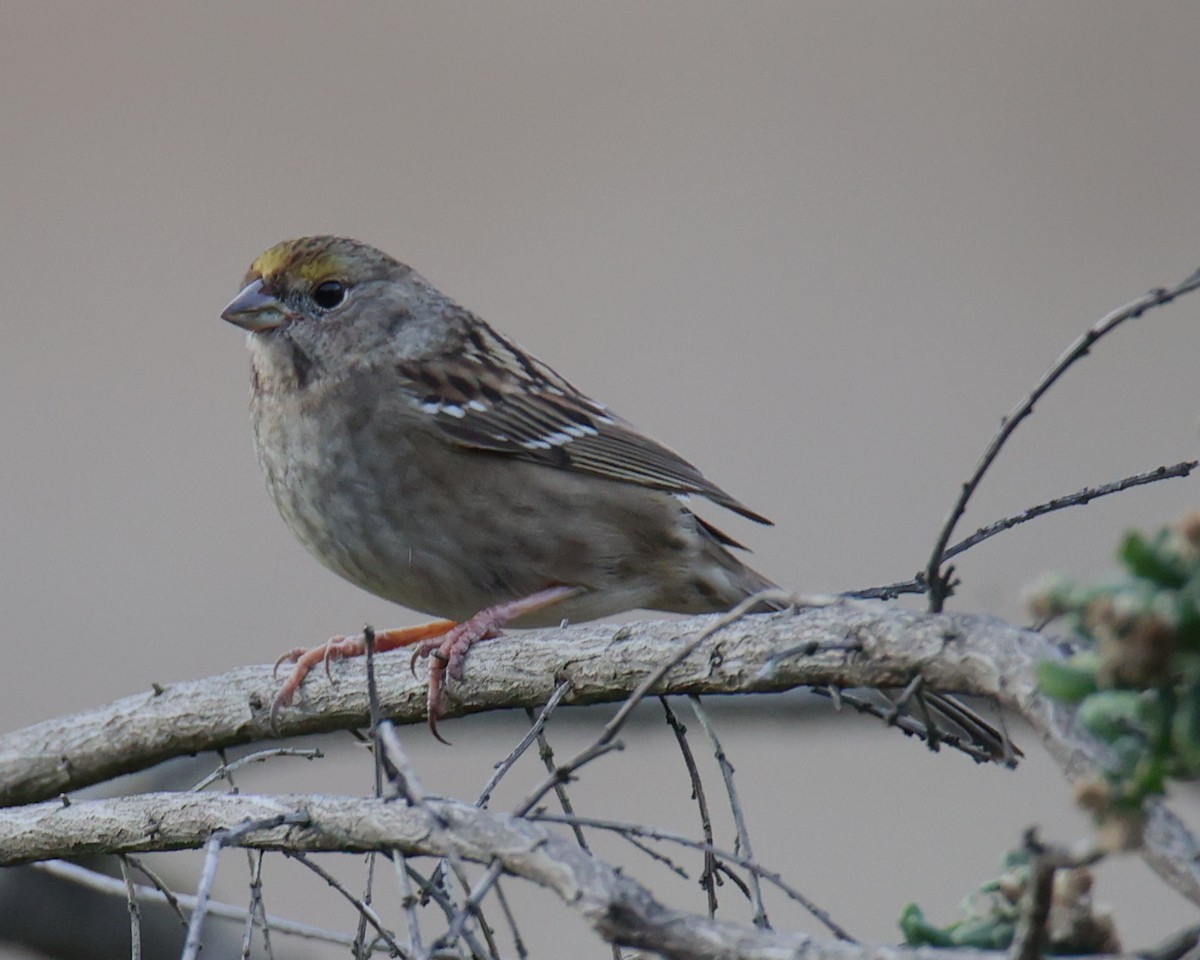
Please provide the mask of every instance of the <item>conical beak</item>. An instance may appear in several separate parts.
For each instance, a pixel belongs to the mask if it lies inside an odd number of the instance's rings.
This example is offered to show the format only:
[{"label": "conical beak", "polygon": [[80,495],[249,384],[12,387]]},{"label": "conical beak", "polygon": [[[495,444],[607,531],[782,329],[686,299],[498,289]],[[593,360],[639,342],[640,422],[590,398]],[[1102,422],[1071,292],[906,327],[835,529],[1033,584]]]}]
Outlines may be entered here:
[{"label": "conical beak", "polygon": [[222,318],[250,332],[260,332],[277,328],[285,322],[290,316],[278,299],[272,295],[264,292],[262,279],[256,279],[244,287],[220,314]]}]

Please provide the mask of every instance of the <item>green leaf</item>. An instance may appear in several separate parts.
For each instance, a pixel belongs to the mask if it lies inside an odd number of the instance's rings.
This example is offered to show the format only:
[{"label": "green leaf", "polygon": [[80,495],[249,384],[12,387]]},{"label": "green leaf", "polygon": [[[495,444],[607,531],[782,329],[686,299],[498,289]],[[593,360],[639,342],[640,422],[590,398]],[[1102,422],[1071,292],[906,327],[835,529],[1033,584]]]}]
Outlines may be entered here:
[{"label": "green leaf", "polygon": [[1170,530],[1161,530],[1152,538],[1148,539],[1138,532],[1131,532],[1126,535],[1120,547],[1119,556],[1133,574],[1139,577],[1150,580],[1164,588],[1181,588],[1188,579],[1188,569],[1171,547]]},{"label": "green leaf", "polygon": [[966,922],[956,925],[952,937],[955,945],[984,950],[998,950],[1007,948],[1011,943],[1014,934],[1015,924],[1009,919],[981,919]]},{"label": "green leaf", "polygon": [[899,925],[904,936],[906,945],[916,947],[922,946],[945,947],[954,946],[954,942],[947,932],[928,923],[919,907],[914,903],[909,903],[904,908],[899,919]]}]

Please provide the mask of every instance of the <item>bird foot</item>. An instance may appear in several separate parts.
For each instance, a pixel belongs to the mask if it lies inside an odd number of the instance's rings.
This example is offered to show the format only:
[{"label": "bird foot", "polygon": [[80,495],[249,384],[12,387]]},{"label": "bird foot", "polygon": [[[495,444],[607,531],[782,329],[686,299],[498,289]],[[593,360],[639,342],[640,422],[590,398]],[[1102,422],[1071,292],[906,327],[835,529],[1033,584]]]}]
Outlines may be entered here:
[{"label": "bird foot", "polygon": [[464,676],[463,666],[468,652],[475,643],[498,636],[506,625],[518,617],[541,609],[576,593],[579,588],[556,586],[538,592],[529,596],[490,607],[453,627],[442,636],[428,638],[415,650],[410,661],[410,668],[415,672],[416,660],[428,657],[431,661],[427,698],[428,706],[428,723],[433,736],[442,743],[450,743],[439,734],[437,723],[442,715],[442,696],[447,676],[460,682]]},{"label": "bird foot", "polygon": [[[417,645],[409,665],[414,671],[417,659],[431,658],[430,676],[427,696],[430,729],[440,742],[450,743],[438,734],[437,723],[442,714],[442,695],[447,677],[462,681],[464,674],[463,665],[470,649],[475,643],[498,636],[505,625],[517,618],[545,607],[576,593],[579,588],[554,586],[522,598],[490,607],[461,622],[440,620],[412,627],[378,631],[374,634],[374,648],[377,653]],[[281,663],[290,662],[295,666],[275,697],[270,712],[271,729],[275,732],[281,711],[290,704],[308,674],[319,664],[323,664],[327,675],[333,683],[330,662],[366,654],[366,640],[363,634],[348,636],[337,636],[316,647],[293,649],[281,656],[275,665],[276,674]]]},{"label": "bird foot", "polygon": [[[336,682],[329,667],[333,661],[366,654],[366,640],[363,634],[348,636],[336,636],[322,644],[311,648],[293,648],[276,661],[274,670],[277,677],[279,666],[285,662],[294,664],[293,670],[281,687],[273,701],[270,713],[271,730],[277,731],[279,716],[283,708],[289,705],[308,674],[319,664],[324,664],[325,671],[331,682]],[[433,637],[440,637],[458,625],[454,621],[440,620],[416,626],[375,632],[374,646],[377,653],[424,642]]]},{"label": "bird foot", "polygon": [[442,714],[442,697],[446,676],[461,682],[464,676],[464,665],[468,651],[475,643],[498,636],[507,619],[499,608],[488,608],[454,627],[442,636],[425,639],[412,654],[409,667],[415,675],[415,666],[418,659],[427,658],[431,659],[427,695],[429,727],[434,737],[442,743],[450,743],[438,733],[437,722]]}]

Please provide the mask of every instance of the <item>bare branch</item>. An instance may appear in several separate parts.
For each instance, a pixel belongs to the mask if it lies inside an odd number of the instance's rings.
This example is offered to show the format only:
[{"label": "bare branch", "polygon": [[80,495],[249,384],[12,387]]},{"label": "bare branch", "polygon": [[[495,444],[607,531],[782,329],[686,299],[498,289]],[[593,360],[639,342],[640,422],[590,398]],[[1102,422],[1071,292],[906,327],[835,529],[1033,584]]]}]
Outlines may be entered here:
[{"label": "bare branch", "polygon": [[530,729],[512,751],[497,765],[494,773],[485,785],[476,801],[476,806],[486,808],[495,789],[501,780],[531,745],[538,740],[550,715],[570,690],[570,683],[565,681],[559,685],[538,715]]},{"label": "bare branch", "polygon": [[[623,624],[585,624],[563,629],[532,631],[517,640],[505,638],[477,645],[449,715],[546,703],[565,677],[571,685],[562,702],[572,704],[623,701],[656,670],[664,675],[653,692],[706,694],[785,691],[800,686],[906,686],[916,671],[925,675],[931,689],[993,695],[1000,689],[1000,673],[982,666],[1002,652],[987,618],[927,619],[880,605],[848,601],[807,606],[796,614],[751,615],[724,627],[718,635],[703,635],[721,621],[713,616]],[[170,759],[271,736],[267,707],[274,687],[269,666],[244,668],[205,680],[182,683],[0,736],[0,806],[45,799]],[[337,685],[316,678],[304,687],[308,710],[290,712],[281,722],[282,733],[297,735],[365,726],[369,722],[368,697],[360,663],[336,663]],[[386,655],[377,658],[382,713],[398,724],[425,722],[425,681],[409,675],[406,657]],[[1024,642],[1045,650],[1047,643],[1032,633]],[[972,633],[983,629],[979,650],[972,650]],[[961,638],[949,646],[940,639],[943,632]],[[871,650],[864,649],[859,637],[870,640]],[[667,672],[662,666],[680,658]]]},{"label": "bare branch", "polygon": [[[519,816],[526,814],[551,790],[556,790],[579,769],[610,752],[621,749],[622,745],[616,738],[640,702],[658,686],[670,671],[694,653],[703,643],[728,626],[735,624],[764,601],[788,601],[793,599],[784,590],[768,589],[745,599],[730,610],[713,618],[699,632],[654,665],[640,680],[593,742],[560,767],[553,767],[547,779],[523,798],[513,811]],[[502,863],[498,858],[492,861],[484,875],[472,889],[466,902],[452,922],[444,941],[453,944],[459,935],[466,917],[470,912],[477,911],[481,901],[500,874]]]},{"label": "bare branch", "polygon": [[[1169,466],[1165,465],[1095,487],[1087,487],[1080,490],[1025,509],[1019,513],[988,524],[980,528],[973,534],[946,548],[940,557],[943,563],[1002,532],[1041,516],[1074,506],[1085,505],[1091,501],[1139,486],[1155,483],[1167,479],[1188,477],[1200,463],[1192,459]],[[906,594],[922,594],[927,592],[927,570],[910,579],[885,585],[843,592],[842,596],[858,599],[890,600]]]},{"label": "bare branch", "polygon": [[405,913],[409,934],[409,944],[412,954],[417,957],[424,957],[424,952],[417,909],[418,899],[413,889],[406,859],[402,853],[393,849],[390,854],[390,859],[393,864],[402,896],[402,907]]},{"label": "bare branch", "polygon": [[196,905],[189,921],[182,960],[195,960],[201,948],[201,933],[207,912],[209,896],[215,879],[220,852],[224,847],[237,844],[242,837],[263,830],[269,830],[281,825],[299,823],[305,819],[304,815],[294,812],[271,814],[259,819],[244,819],[236,824],[222,827],[210,832],[205,842],[206,856],[195,899]]},{"label": "bare branch", "polygon": [[[811,691],[814,695],[828,698],[834,701],[837,710],[846,705],[861,714],[872,716],[900,730],[906,735],[928,743],[929,734],[924,724],[907,715],[894,716],[894,707],[885,708],[882,704],[843,691],[836,687],[816,687]],[[949,733],[938,733],[939,745],[960,751],[979,763],[989,762],[991,756],[987,751],[965,739]]]},{"label": "bare branch", "polygon": [[973,494],[1009,438],[1021,422],[1032,413],[1036,404],[1070,367],[1085,356],[1096,342],[1126,321],[1140,317],[1149,310],[1171,303],[1174,299],[1200,288],[1200,269],[1173,287],[1153,290],[1102,318],[1076,339],[1041,378],[1032,390],[1003,420],[1000,428],[986,447],[969,478],[963,483],[959,494],[940,530],[925,571],[925,581],[929,588],[931,612],[940,612],[947,594],[947,576],[942,571],[947,545]]},{"label": "bare branch", "polygon": [[[0,860],[8,860],[16,843],[29,852],[31,839],[49,849],[74,843],[89,847],[100,844],[118,852],[146,849],[151,842],[163,850],[202,847],[213,830],[236,830],[237,825],[286,814],[303,822],[249,830],[232,842],[257,849],[360,852],[396,848],[411,856],[456,856],[482,864],[498,859],[506,871],[550,889],[579,912],[604,940],[681,960],[712,956],[736,960],[777,960],[802,956],[811,960],[994,960],[999,956],[972,951],[925,951],[856,944],[741,926],[678,911],[658,902],[647,888],[580,849],[578,845],[541,824],[511,816],[498,815],[458,801],[428,800],[429,810],[381,800],[307,795],[287,797],[168,793],[107,800],[82,801],[65,808],[53,803],[0,811]],[[152,837],[145,827],[156,822],[160,832]],[[24,829],[25,842],[12,829]]]},{"label": "bare branch", "polygon": [[[387,720],[378,725],[377,742],[395,771],[392,784],[398,795],[430,817],[444,837],[450,826],[442,820],[426,794],[415,769],[404,750],[395,726]],[[451,912],[451,927],[455,938],[466,936],[477,956],[498,956],[498,951],[491,930],[480,911],[478,901],[469,898],[465,906]],[[445,858],[463,889],[471,891],[462,857],[448,844]],[[466,925],[468,918],[477,919],[487,944],[487,953],[482,953],[470,938]]]},{"label": "bare branch", "polygon": [[[801,686],[902,687],[920,673],[929,690],[987,696],[1026,717],[1070,779],[1095,776],[1104,759],[1102,746],[1071,722],[1072,713],[1037,693],[1035,666],[1042,658],[1062,659],[1060,646],[1043,636],[986,616],[923,614],[874,603],[846,601],[806,607],[795,614],[750,615],[709,636],[660,680],[656,693],[776,692]],[[247,716],[246,699],[270,689],[269,668],[262,667],[176,687],[158,696],[135,697],[65,720],[47,722],[0,738],[0,795],[7,803],[26,802],[179,754],[209,749],[268,730],[266,716]],[[527,635],[518,643],[500,641],[481,644],[473,652],[475,667],[460,691],[460,711],[508,707],[551,696],[564,677],[572,681],[569,703],[624,699],[649,675],[720,618],[704,617],[678,621],[651,621],[617,626],[594,624]],[[1154,869],[1193,902],[1200,903],[1200,844],[1162,804],[1153,805],[1143,854]],[[385,655],[379,658],[383,712],[419,723],[424,719],[423,683],[406,676],[406,666]],[[368,705],[360,672],[336,686],[314,685],[330,713],[303,717],[304,726],[363,725]],[[39,843],[36,831],[19,843],[9,833],[20,811],[0,811],[0,863],[114,850],[83,845],[57,850]],[[778,659],[778,652],[800,648],[812,643],[815,654]],[[75,804],[49,806],[68,819]]]},{"label": "bare branch", "polygon": [[[688,773],[692,789],[692,797],[697,803],[704,842],[711,846],[715,843],[707,801],[699,771],[686,736],[686,727],[676,716],[670,706],[666,697],[660,696],[659,700],[665,712],[667,722],[673,731]],[[704,867],[700,879],[700,884],[706,895],[708,906],[708,916],[714,917],[718,905],[716,894],[717,877],[715,855],[710,851],[704,851]]]},{"label": "bare branch", "polygon": [[1088,487],[1071,494],[1028,508],[1020,513],[994,522],[979,529],[972,535],[947,548],[942,556],[942,562],[947,561],[999,533],[1041,516],[1073,506],[1084,505],[1094,500],[1139,486],[1157,482],[1165,479],[1187,477],[1200,463],[1196,460],[1188,460],[1169,466],[1163,466],[1096,487]]},{"label": "bare branch", "polygon": [[[353,906],[361,918],[376,930],[377,934],[385,941],[398,957],[405,955],[395,940],[393,933],[383,925],[382,919],[370,905],[354,895],[335,877],[303,853],[292,850],[285,850],[288,856],[300,863],[323,880]],[[352,947],[356,952],[362,949],[362,933],[357,933],[352,942]],[[378,847],[364,852],[377,852]]]},{"label": "bare branch", "polygon": [[141,960],[142,956],[141,921],[141,915],[129,863],[126,857],[122,856],[119,860],[123,881],[125,886],[127,907],[130,916],[131,930],[131,960]]},{"label": "bare branch", "polygon": [[[58,860],[48,860],[34,864],[35,868],[45,873],[109,895],[125,896],[127,891],[123,881],[85,868],[76,864]],[[352,937],[267,914],[266,923],[273,932],[349,947],[354,943]],[[152,903],[166,903],[179,912],[196,908],[196,898],[190,895],[172,892],[156,877],[153,886],[135,884],[135,894],[139,900]],[[212,916],[244,922],[249,916],[249,911],[234,905],[209,900],[208,913]],[[138,870],[148,873],[144,865],[136,864]]]},{"label": "bare branch", "polygon": [[229,779],[231,774],[242,767],[255,763],[261,763],[276,757],[298,757],[311,760],[324,758],[320,749],[303,749],[278,747],[255,752],[233,761],[223,763],[191,787],[193,791],[202,791],[218,780]]},{"label": "bare branch", "polygon": [[[709,742],[722,775],[736,830],[736,840],[735,851],[739,852],[748,863],[755,864],[755,860],[744,813],[734,779],[734,769],[725,752],[708,715],[702,708],[698,697],[689,698],[693,711]],[[770,928],[763,901],[758,873],[751,872],[749,883],[754,911],[753,922],[756,927]]]},{"label": "bare branch", "polygon": [[[183,907],[194,908],[194,901],[190,901],[185,895],[176,894],[160,876],[145,864],[142,858],[125,856],[126,862],[145,876],[151,882],[152,888],[138,886],[139,896],[143,899],[160,899],[168,905],[178,918],[185,931],[188,923]],[[35,867],[53,875],[105,892],[111,892],[101,885],[89,885],[87,878],[99,878],[101,882],[111,879],[105,875],[88,870],[77,865],[56,861],[34,863]],[[225,905],[215,904],[210,912],[223,916],[217,911]]]},{"label": "bare branch", "polygon": [[[531,818],[543,822],[577,823],[598,829],[611,831],[632,842],[639,838],[667,842],[702,851],[717,860],[719,869],[729,870],[725,862],[732,863],[774,885],[791,899],[800,904],[832,932],[838,940],[857,942],[847,931],[834,921],[830,915],[797,889],[786,882],[780,874],[737,854],[715,847],[712,843],[696,841],[680,834],[642,825],[587,817],[568,817],[539,812]],[[747,900],[751,897],[749,887],[741,886]],[[649,847],[638,846],[649,854],[655,855]],[[731,873],[726,873],[739,884],[743,883]]]}]

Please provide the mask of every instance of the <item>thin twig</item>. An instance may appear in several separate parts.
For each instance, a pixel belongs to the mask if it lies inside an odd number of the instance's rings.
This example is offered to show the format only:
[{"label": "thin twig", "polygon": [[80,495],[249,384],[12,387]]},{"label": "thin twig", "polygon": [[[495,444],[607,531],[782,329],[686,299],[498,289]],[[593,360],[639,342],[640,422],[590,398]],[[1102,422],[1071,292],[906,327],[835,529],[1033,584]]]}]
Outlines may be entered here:
[{"label": "thin twig", "polygon": [[[384,776],[382,751],[379,747],[378,728],[381,715],[375,669],[375,632],[371,624],[365,624],[362,633],[365,651],[370,725],[367,736],[372,746],[374,786],[374,796],[382,800]],[[367,876],[361,900],[366,906],[371,907],[376,860],[376,854],[373,850],[367,856],[366,868]],[[369,951],[366,945],[366,914],[360,912],[357,926],[354,953],[356,960],[364,960]],[[328,659],[325,665],[328,671]]]},{"label": "thin twig", "polygon": [[514,810],[514,815],[521,816],[531,810],[556,783],[569,777],[584,765],[597,757],[614,749],[614,741],[638,705],[666,676],[673,668],[688,657],[714,634],[739,620],[762,603],[770,601],[791,602],[796,598],[788,592],[776,589],[763,591],[747,598],[729,611],[713,621],[647,675],[623,702],[615,715],[609,721],[596,739],[522,800]]},{"label": "thin twig", "polygon": [[[264,852],[247,850],[246,854],[250,875],[250,890],[251,896],[243,929],[242,960],[249,960],[252,944],[254,924],[260,917],[262,921],[264,950],[269,958],[274,958],[269,932],[265,924],[265,910],[262,897],[261,872]],[[225,752],[222,748],[218,752],[221,762],[216,775],[228,782],[231,792],[236,794],[240,791],[232,774],[244,764],[240,763],[231,764],[228,760]],[[272,751],[263,751],[263,760]],[[198,792],[199,788],[193,788]]]},{"label": "thin twig", "polygon": [[[34,869],[108,895],[125,895],[126,889],[122,881],[62,860],[48,860],[29,865]],[[170,891],[160,879],[132,857],[128,857],[131,866],[152,878],[153,885],[135,884],[135,891],[138,898],[143,901],[168,904],[179,914],[186,927],[187,919],[182,915],[183,910],[194,910],[197,904],[194,896]],[[349,947],[353,941],[351,937],[282,918],[268,915],[265,921],[273,932]],[[210,916],[244,923],[249,914],[244,908],[216,901],[208,901],[207,912]]]},{"label": "thin twig", "polygon": [[479,914],[481,902],[498,879],[503,869],[500,860],[492,860],[480,880],[467,889],[468,894],[466,899],[456,912],[450,923],[446,932],[434,944],[435,948],[451,948],[462,935],[469,918]]},{"label": "thin twig", "polygon": [[718,859],[716,868],[719,875],[722,874],[727,877],[736,886],[748,903],[752,903],[753,899],[750,887],[728,865]]},{"label": "thin twig", "polygon": [[[409,878],[417,883],[421,890],[422,897],[428,898],[424,902],[433,902],[441,909],[447,922],[452,920],[456,912],[456,907],[441,887],[422,875],[409,864],[406,869]],[[463,932],[463,939],[471,951],[473,957],[485,960],[488,956],[488,952],[485,946],[477,940],[473,932],[468,929]],[[428,957],[429,953],[423,952],[420,957]]]},{"label": "thin twig", "polygon": [[925,594],[927,590],[924,574],[920,574],[908,580],[900,581],[885,585],[846,591],[841,595],[849,599],[890,601],[903,595],[914,594]]},{"label": "thin twig", "polygon": [[[393,934],[384,927],[382,920],[370,905],[363,902],[353,894],[335,877],[316,863],[305,854],[286,850],[285,855],[303,865],[322,879],[353,906],[377,932],[387,945],[399,955],[403,956],[404,952],[396,941]],[[361,941],[357,935],[352,942],[352,946],[357,949]]]},{"label": "thin twig", "polygon": [[[138,890],[144,899],[160,899],[168,905],[176,915],[182,927],[187,928],[188,918],[183,912],[185,896],[172,892],[166,882],[153,871],[139,858],[132,855],[124,855],[130,866],[140,872],[148,879],[159,896],[155,898],[145,887],[139,886]],[[52,865],[63,864],[63,861],[50,861],[45,863],[33,864],[35,868],[43,869],[53,874]],[[69,874],[62,875],[77,882],[85,882],[83,876],[76,878]],[[105,875],[86,871],[86,874],[104,879],[108,879]],[[84,869],[72,864],[64,864],[74,870]]]},{"label": "thin twig", "polygon": [[[543,729],[538,729],[536,736],[539,747],[539,756],[548,773],[554,775],[556,768],[553,750]],[[554,791],[564,814],[570,816],[574,814],[574,810],[563,781],[557,780],[554,786]],[[578,845],[584,850],[590,852],[586,839],[581,828],[577,826],[572,828]],[[535,720],[531,710],[526,710],[530,720]]]},{"label": "thin twig", "polygon": [[[576,821],[583,826],[630,836],[671,843],[714,854],[719,860],[729,862],[770,883],[791,899],[801,905],[840,940],[853,943],[858,942],[825,911],[785,881],[779,873],[767,869],[733,852],[727,851],[682,835],[642,825],[597,818],[575,817]],[[569,823],[565,816],[538,812],[529,815],[528,820]]]},{"label": "thin twig", "polygon": [[[992,757],[989,752],[963,738],[951,733],[939,732],[939,746],[946,746],[964,753],[979,763],[991,762]],[[836,699],[862,713],[887,722],[890,712],[879,705],[839,689],[836,693]],[[894,722],[894,726],[906,734],[928,742],[928,731],[922,722],[911,716],[901,715]],[[814,695],[835,699],[835,693],[828,688],[814,687],[809,690]]]},{"label": "thin twig", "polygon": [[[667,722],[674,734],[685,764],[691,784],[692,798],[697,804],[705,843],[712,845],[714,841],[710,815],[706,798],[696,762],[686,737],[686,726],[678,719],[665,697],[658,697],[665,712]],[[716,893],[717,880],[715,855],[706,851],[704,855],[704,866],[699,882],[706,895],[709,918],[714,917],[718,905]]]},{"label": "thin twig", "polygon": [[250,833],[262,830],[269,830],[284,824],[306,822],[301,814],[282,814],[273,817],[249,821],[231,829],[215,831],[207,841],[205,859],[196,895],[196,905],[189,922],[184,948],[181,956],[182,960],[196,960],[201,944],[200,936],[208,906],[208,901],[215,878],[220,853],[223,847]]},{"label": "thin twig", "polygon": [[131,960],[141,960],[142,954],[141,925],[141,918],[140,909],[137,901],[135,885],[133,881],[128,860],[125,856],[119,856],[119,860],[122,876],[126,891],[126,901],[130,918],[131,932]]},{"label": "thin twig", "polygon": [[263,901],[261,876],[264,852],[247,850],[247,854],[251,875],[250,889],[251,897],[243,932],[242,956],[243,960],[249,960],[252,943],[254,926],[257,923],[262,931],[263,947],[268,958],[273,958],[274,954],[266,919],[265,907]]},{"label": "thin twig", "polygon": [[918,674],[912,678],[909,683],[893,701],[889,698],[891,705],[886,711],[886,722],[890,727],[894,724],[914,695],[918,694],[924,683],[923,677]]},{"label": "thin twig", "polygon": [[[375,632],[369,624],[363,630],[364,644],[367,655],[367,673],[370,721],[370,735],[374,764],[374,784],[376,797],[382,797],[387,752],[381,738],[382,712],[380,707],[375,669]],[[418,904],[412,890],[407,859],[402,851],[393,849],[390,856],[401,886],[403,908],[408,929],[410,949],[413,957],[421,958],[425,956],[419,921]],[[361,919],[356,938],[360,943],[365,934]],[[373,877],[374,859],[369,863]],[[389,782],[396,782],[389,776]]]},{"label": "thin twig", "polygon": [[[366,914],[359,913],[359,929],[354,932],[354,953],[358,960],[366,960],[367,954],[371,952],[366,946],[367,927]],[[374,868],[378,854],[372,850],[367,856],[367,881],[362,892],[362,901],[366,906],[371,907],[371,893],[374,886]]]},{"label": "thin twig", "polygon": [[410,947],[414,957],[424,957],[424,950],[419,926],[418,905],[418,898],[413,889],[406,856],[397,849],[391,849],[389,858],[393,865],[402,894],[402,907],[405,913],[409,934]]},{"label": "thin twig", "polygon": [[[242,960],[249,960],[252,944],[254,924],[259,920],[262,925],[264,950],[269,958],[273,958],[273,951],[265,921],[266,916],[262,898],[261,873],[264,851],[247,850],[246,854],[250,873],[250,887],[251,897],[243,927],[243,937],[241,953]],[[200,785],[193,788],[193,792],[199,792],[203,787],[217,779],[223,779],[228,782],[231,792],[236,795],[240,791],[232,774],[245,763],[241,762],[229,763],[224,748],[218,751],[221,763],[213,775]],[[274,755],[274,751],[263,751],[258,756],[265,760],[268,756]],[[249,756],[242,761],[251,761]]]},{"label": "thin twig", "polygon": [[536,720],[515,748],[496,767],[495,771],[480,793],[475,805],[482,809],[486,808],[494,791],[502,778],[508,773],[518,760],[538,738],[548,719],[563,698],[571,689],[571,681],[563,681],[556,689],[538,715]]},{"label": "thin twig", "polygon": [[230,762],[224,762],[189,789],[199,792],[220,779],[229,779],[229,775],[240,768],[255,763],[260,763],[276,757],[298,757],[309,760],[320,759],[324,756],[319,749],[307,749],[280,747],[255,752]]},{"label": "thin twig", "polygon": [[1043,515],[1077,505],[1084,505],[1095,499],[1121,492],[1134,487],[1153,483],[1166,479],[1187,477],[1200,465],[1200,461],[1188,460],[1169,466],[1163,466],[1096,487],[1085,488],[1070,495],[1057,498],[1029,508],[1018,514],[1000,520],[981,528],[974,533],[946,549],[942,558],[944,562],[964,552],[996,534]]},{"label": "thin twig", "polygon": [[1053,862],[1036,854],[1029,864],[1030,873],[1022,899],[1018,924],[1014,934],[1009,953],[1010,960],[1044,960],[1048,939],[1047,924],[1052,904],[1053,884],[1057,867]]},{"label": "thin twig", "polygon": [[[919,718],[925,727],[927,736],[926,742],[929,749],[935,752],[939,750],[944,738],[944,734],[934,720],[928,700],[923,692],[925,684],[923,676],[916,687],[916,701]],[[1011,761],[1011,750],[1006,750],[1006,751]]]},{"label": "thin twig", "polygon": [[[621,747],[615,740],[636,707],[669,672],[718,631],[739,620],[764,602],[796,602],[791,592],[770,588],[747,598],[702,630],[646,676],[626,699],[595,740],[564,765],[554,770],[552,774],[521,801],[513,811],[516,816],[524,816],[557,784],[568,779],[584,765]],[[444,937],[439,942],[443,945],[452,946],[458,933],[462,928],[467,914],[476,911],[480,902],[500,874],[501,869],[497,860],[491,864],[481,879],[475,886]]]},{"label": "thin twig", "polygon": [[[622,839],[652,860],[661,864],[677,876],[685,880],[690,879],[688,872],[682,867],[674,862],[672,858],[654,849],[646,843],[631,835],[622,835]],[[710,855],[706,853],[705,857],[706,863],[709,859]],[[716,864],[715,857],[712,858]],[[747,890],[747,900],[749,895]]]},{"label": "thin twig", "polygon": [[527,958],[529,953],[521,936],[517,922],[504,891],[504,885],[498,882],[495,886],[495,893],[512,935],[515,949],[519,958]]},{"label": "thin twig", "polygon": [[[724,781],[736,829],[737,839],[735,850],[741,852],[748,862],[755,862],[743,809],[734,780],[734,769],[725,752],[711,721],[697,696],[689,696],[693,711],[713,750]],[[752,872],[750,876],[753,910],[752,922],[756,927],[770,929],[770,924],[767,917],[758,876]]]},{"label": "thin twig", "polygon": [[929,590],[931,612],[941,612],[948,592],[947,576],[941,572],[945,552],[954,531],[976,489],[1009,438],[1022,421],[1032,413],[1036,404],[1069,368],[1086,355],[1097,341],[1128,320],[1139,317],[1151,309],[1168,304],[1178,297],[1200,288],[1200,269],[1172,288],[1153,290],[1102,318],[1076,339],[1040,379],[1033,389],[1003,420],[999,429],[985,449],[971,474],[962,486],[959,495],[941,527],[925,570],[925,577]]},{"label": "thin twig", "polygon": [[[398,794],[410,803],[426,812],[440,832],[449,832],[449,827],[430,805],[415,769],[402,747],[396,728],[390,721],[382,721],[379,725],[379,743],[394,771],[392,783]],[[455,931],[455,940],[463,934],[468,915],[476,918],[488,949],[487,956],[498,957],[499,953],[491,927],[486,921],[477,902],[472,904],[468,896],[468,901],[451,918],[450,929]],[[464,864],[455,854],[449,853],[447,858],[456,877],[466,892],[471,890]],[[450,937],[448,932],[435,940],[429,950],[437,950]],[[452,851],[452,844],[447,843],[447,849]]]},{"label": "thin twig", "polygon": [[[539,728],[532,710],[527,708],[526,712],[532,726],[537,728],[536,738],[539,745],[539,755],[548,773],[554,775],[556,768],[553,751],[544,730],[544,723]],[[570,816],[574,815],[574,809],[567,792],[565,782],[561,780],[555,783],[554,791],[564,814]],[[571,829],[580,848],[590,853],[582,828],[575,824]],[[615,944],[611,946],[614,960],[621,960],[619,947]],[[495,883],[498,892],[500,888],[498,879]]]},{"label": "thin twig", "polygon": [[[1031,507],[980,528],[973,534],[946,548],[942,555],[942,563],[961,554],[997,534],[1038,517],[1074,506],[1085,505],[1090,502],[1138,486],[1151,484],[1167,479],[1188,477],[1200,463],[1192,459],[1169,466],[1165,465],[1095,487],[1087,487],[1073,493]],[[885,585],[844,592],[841,596],[857,599],[891,600],[906,594],[923,594],[927,592],[926,574],[922,572],[910,579]]]}]

